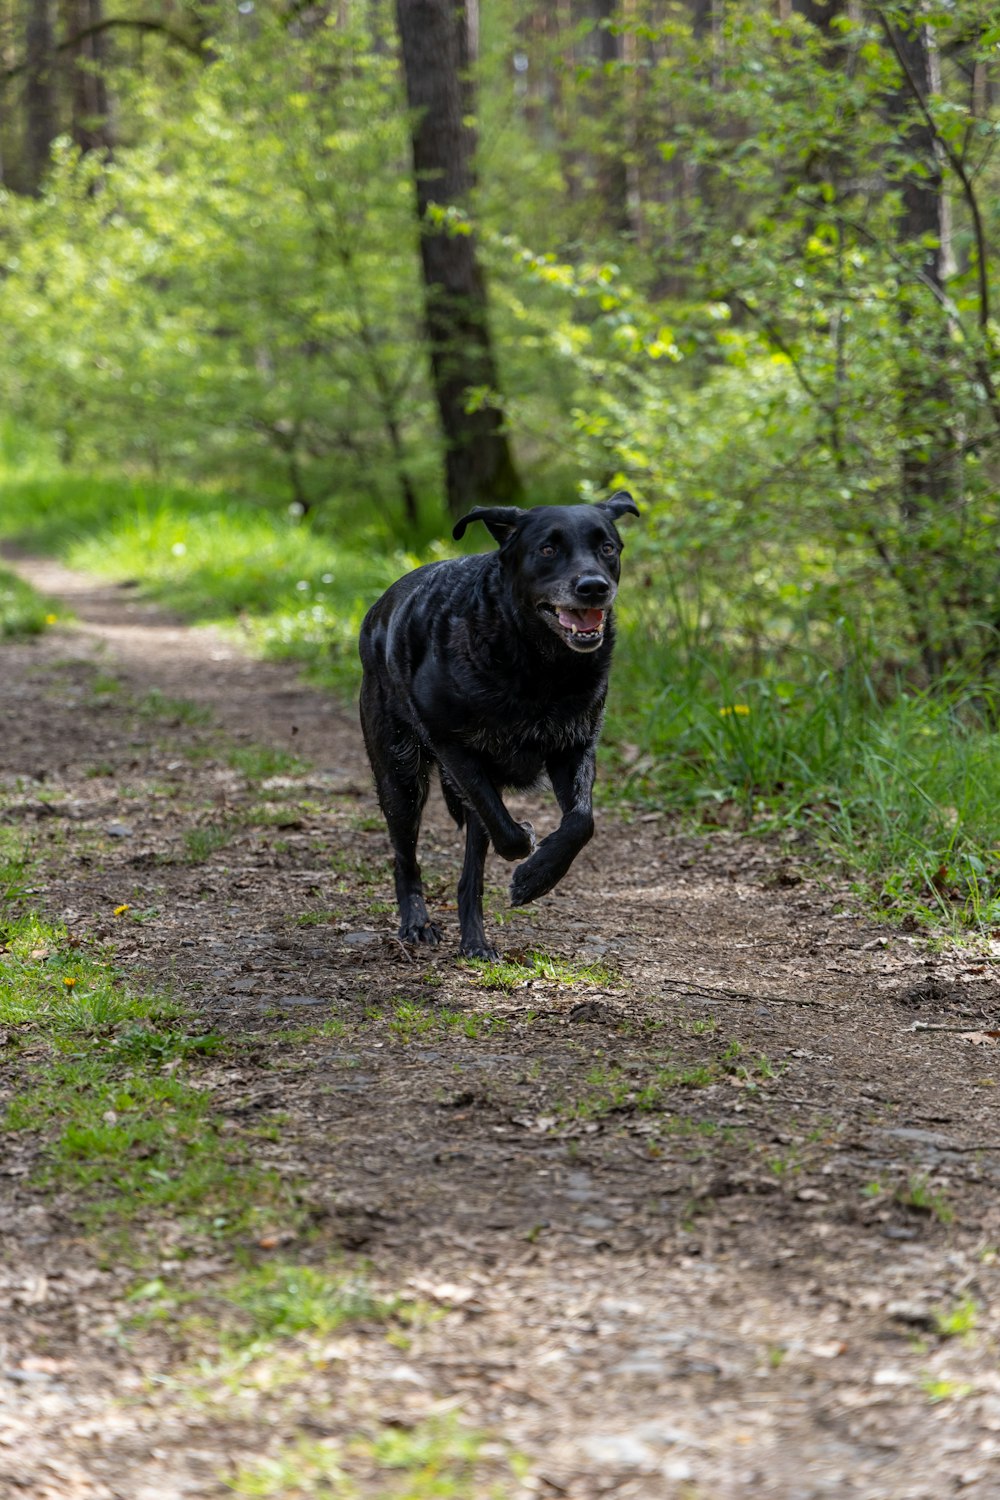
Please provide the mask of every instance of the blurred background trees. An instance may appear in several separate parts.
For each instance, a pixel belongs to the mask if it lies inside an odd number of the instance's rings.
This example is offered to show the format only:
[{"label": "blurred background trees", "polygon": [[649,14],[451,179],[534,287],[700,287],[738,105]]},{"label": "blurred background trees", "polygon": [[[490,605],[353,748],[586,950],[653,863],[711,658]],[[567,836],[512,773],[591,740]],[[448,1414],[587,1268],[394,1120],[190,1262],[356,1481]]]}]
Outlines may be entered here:
[{"label": "blurred background trees", "polygon": [[640,629],[726,643],[748,667],[818,652],[841,665],[862,655],[873,691],[964,676],[987,685],[1000,664],[997,269],[1000,24],[990,0],[866,5],[859,0],[496,0],[484,7],[445,0],[235,0],[1,0],[0,388],[8,416],[55,441],[64,461],[197,477],[294,511],[335,532],[363,507],[393,540],[414,545],[446,529],[445,512],[487,500],[559,501],[625,484],[648,506],[648,527],[631,543],[649,587]]}]

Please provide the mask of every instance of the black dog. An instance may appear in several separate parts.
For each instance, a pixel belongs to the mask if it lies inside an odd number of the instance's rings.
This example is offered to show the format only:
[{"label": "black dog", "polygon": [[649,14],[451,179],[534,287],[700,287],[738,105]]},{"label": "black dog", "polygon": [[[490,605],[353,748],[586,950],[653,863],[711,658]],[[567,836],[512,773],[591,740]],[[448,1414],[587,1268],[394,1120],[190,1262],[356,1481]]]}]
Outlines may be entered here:
[{"label": "black dog", "polygon": [[[433,764],[437,764],[446,804],[459,827],[466,826],[465,860],[457,892],[462,954],[473,957],[497,957],[483,930],[483,870],[489,842],[504,860],[525,860],[512,875],[511,904],[522,905],[546,893],[559,881],[593,833],[592,787],[614,638],[611,609],[618,585],[622,544],[614,522],[624,513],[640,514],[630,494],[622,491],[596,505],[477,508],[456,523],[453,536],[460,538],[471,521],[483,521],[500,546],[498,552],[427,564],[397,581],[367,613],[359,639],[362,662],[361,716],[365,742],[391,839],[403,942],[436,945],[441,937],[425,906],[415,848]],[[546,771],[561,810],[562,822],[537,847],[531,824],[515,822],[500,797],[504,788],[531,788]]]}]

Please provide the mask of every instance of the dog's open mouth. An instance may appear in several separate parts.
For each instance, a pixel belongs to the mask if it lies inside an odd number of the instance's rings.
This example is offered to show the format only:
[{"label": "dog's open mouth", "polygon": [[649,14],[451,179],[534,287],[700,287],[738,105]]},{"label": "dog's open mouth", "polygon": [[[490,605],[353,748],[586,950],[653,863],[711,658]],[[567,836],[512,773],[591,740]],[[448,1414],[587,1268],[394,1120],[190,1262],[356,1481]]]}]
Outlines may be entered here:
[{"label": "dog's open mouth", "polygon": [[595,649],[603,640],[607,611],[599,608],[580,608],[542,603],[538,611],[554,631],[573,649],[583,651]]}]

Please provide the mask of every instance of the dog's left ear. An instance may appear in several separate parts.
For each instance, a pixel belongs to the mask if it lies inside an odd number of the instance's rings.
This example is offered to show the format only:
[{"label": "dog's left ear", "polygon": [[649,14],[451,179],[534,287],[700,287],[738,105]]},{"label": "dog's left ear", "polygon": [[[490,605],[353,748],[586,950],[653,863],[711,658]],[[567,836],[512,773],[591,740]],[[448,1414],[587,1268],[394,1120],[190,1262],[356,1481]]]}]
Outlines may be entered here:
[{"label": "dog's left ear", "polygon": [[524,519],[525,512],[517,507],[476,507],[457,521],[453,529],[453,537],[457,540],[463,536],[468,525],[475,521],[482,521],[497,542],[502,543],[514,532]]},{"label": "dog's left ear", "polygon": [[638,517],[640,513],[638,507],[631,494],[625,490],[618,490],[607,501],[597,502],[596,508],[601,509],[614,521],[624,514],[628,513]]}]

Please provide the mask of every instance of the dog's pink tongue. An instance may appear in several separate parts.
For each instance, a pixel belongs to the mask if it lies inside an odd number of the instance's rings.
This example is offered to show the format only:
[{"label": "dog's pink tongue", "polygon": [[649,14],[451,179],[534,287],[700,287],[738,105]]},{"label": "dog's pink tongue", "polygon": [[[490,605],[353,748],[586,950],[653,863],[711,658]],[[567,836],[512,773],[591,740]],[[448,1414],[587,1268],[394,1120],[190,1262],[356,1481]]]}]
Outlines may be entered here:
[{"label": "dog's pink tongue", "polygon": [[580,609],[559,608],[558,618],[561,625],[568,630],[575,627],[577,631],[589,632],[598,630],[602,625],[605,611],[596,608]]}]

